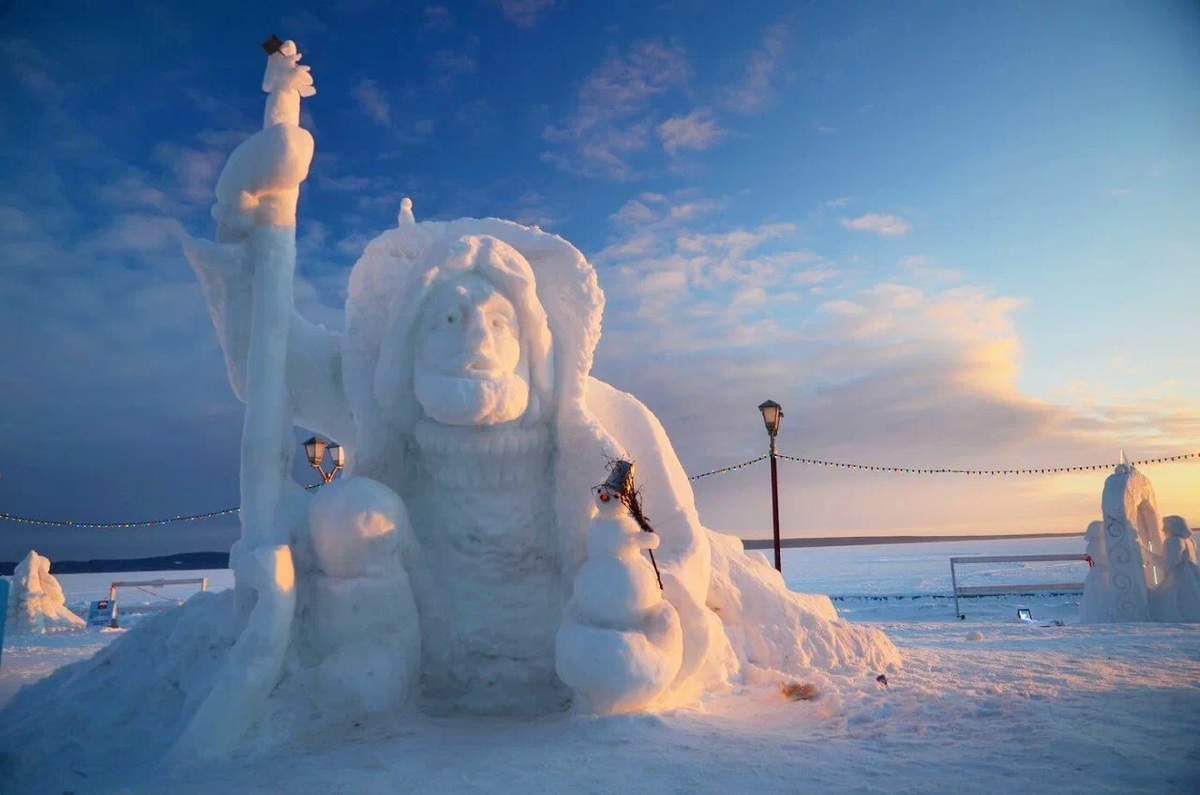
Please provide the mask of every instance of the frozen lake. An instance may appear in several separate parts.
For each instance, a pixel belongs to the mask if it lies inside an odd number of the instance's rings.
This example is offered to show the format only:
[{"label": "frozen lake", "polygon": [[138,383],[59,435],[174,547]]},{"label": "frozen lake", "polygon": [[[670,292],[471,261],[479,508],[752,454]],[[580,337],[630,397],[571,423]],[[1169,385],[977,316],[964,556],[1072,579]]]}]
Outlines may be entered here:
[{"label": "frozen lake", "polygon": [[[943,620],[953,619],[949,557],[1054,554],[1083,554],[1083,537],[1023,539],[1018,537],[1003,540],[874,545],[786,549],[782,552],[785,579],[791,590],[831,595],[840,611],[853,620],[878,621]],[[207,577],[210,590],[219,590],[233,586],[232,571],[224,570],[141,572],[57,575],[71,608],[84,615],[90,601],[107,598],[110,584],[115,581]],[[1051,562],[1047,563],[994,563],[959,567],[959,585],[974,585],[1061,582],[1081,582],[1087,573],[1083,562]],[[118,602],[122,609],[132,612],[187,598],[198,589],[195,585],[119,589]],[[1030,597],[1010,596],[964,600],[963,611],[981,616],[1010,617],[1018,606],[1029,606]],[[1070,619],[1078,607],[1078,595],[1034,597],[1035,617]],[[137,620],[136,612],[125,620]]]}]

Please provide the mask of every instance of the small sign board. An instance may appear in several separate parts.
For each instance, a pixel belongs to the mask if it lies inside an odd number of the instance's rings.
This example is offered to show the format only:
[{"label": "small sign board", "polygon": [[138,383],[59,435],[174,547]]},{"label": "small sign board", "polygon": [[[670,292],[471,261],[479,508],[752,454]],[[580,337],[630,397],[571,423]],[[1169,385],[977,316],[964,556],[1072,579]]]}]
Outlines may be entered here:
[{"label": "small sign board", "polygon": [[3,646],[5,631],[5,624],[7,616],[7,606],[10,586],[8,578],[0,577],[0,664],[2,664]]},{"label": "small sign board", "polygon": [[117,601],[109,599],[90,602],[87,623],[88,627],[117,627]]}]

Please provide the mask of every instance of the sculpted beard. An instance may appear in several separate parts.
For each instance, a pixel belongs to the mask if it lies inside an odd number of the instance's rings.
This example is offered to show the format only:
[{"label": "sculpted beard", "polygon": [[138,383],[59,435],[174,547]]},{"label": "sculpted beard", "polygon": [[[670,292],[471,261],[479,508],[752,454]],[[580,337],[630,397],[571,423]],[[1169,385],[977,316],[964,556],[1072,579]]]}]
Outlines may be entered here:
[{"label": "sculpted beard", "polygon": [[416,396],[427,416],[440,424],[463,426],[500,424],[518,419],[524,414],[529,398],[529,383],[520,373],[507,373],[486,378],[463,377],[427,372],[417,372],[415,380]]}]

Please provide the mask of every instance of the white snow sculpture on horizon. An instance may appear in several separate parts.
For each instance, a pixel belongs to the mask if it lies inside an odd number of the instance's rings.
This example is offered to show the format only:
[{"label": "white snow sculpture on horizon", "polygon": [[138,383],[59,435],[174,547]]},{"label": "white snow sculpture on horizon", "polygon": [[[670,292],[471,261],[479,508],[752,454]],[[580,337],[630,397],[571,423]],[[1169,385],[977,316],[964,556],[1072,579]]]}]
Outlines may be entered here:
[{"label": "white snow sculpture on horizon", "polygon": [[1110,613],[1110,621],[1150,621],[1150,595],[1163,581],[1162,559],[1164,539],[1153,488],[1148,478],[1125,460],[1122,452],[1123,461],[1106,480],[1102,495],[1102,509],[1105,531]]},{"label": "white snow sculpture on horizon", "polygon": [[1090,559],[1090,567],[1084,582],[1084,594],[1080,604],[1079,623],[1100,623],[1108,621],[1109,608],[1108,599],[1108,570],[1105,544],[1104,523],[1100,521],[1094,521],[1089,524],[1085,533],[1086,554]]},{"label": "white snow sculpture on horizon", "polygon": [[1196,541],[1184,517],[1174,515],[1163,518],[1163,527],[1166,537],[1164,568],[1166,572],[1165,591],[1168,595],[1166,608],[1172,611],[1172,620],[1184,622],[1200,622],[1200,562],[1197,557]]},{"label": "white snow sculpture on horizon", "polygon": [[[222,655],[215,675],[186,666],[165,704],[186,694],[177,719],[164,717],[156,742],[173,742],[178,758],[223,757],[256,738],[268,744],[292,729],[412,705],[432,714],[542,714],[567,710],[574,696],[556,672],[556,639],[586,548],[606,459],[637,462],[645,510],[657,529],[662,610],[679,616],[679,673],[640,680],[621,642],[592,643],[591,660],[639,692],[608,692],[613,704],[671,707],[725,687],[736,674],[796,675],[812,669],[874,674],[899,665],[899,654],[881,631],[842,622],[827,597],[791,593],[777,572],[744,554],[740,540],[708,531],[700,522],[689,481],[656,417],[638,400],[590,376],[605,301],[594,268],[572,244],[537,228],[491,218],[417,223],[405,198],[396,226],[371,241],[349,276],[345,333],[334,333],[305,321],[292,309],[296,197],[312,156],[311,137],[296,127],[300,92],[312,86],[290,41],[269,61],[273,103],[289,111],[234,151],[217,184],[217,243],[188,239],[184,249],[202,284],[235,392],[248,402],[243,438],[243,535],[230,555],[236,585],[228,628],[188,624],[212,613],[210,600],[194,600],[161,620],[178,622],[164,657],[194,640]],[[342,478],[313,495],[288,480],[292,421],[344,445],[351,461]],[[624,631],[653,641],[649,626],[630,622]],[[137,698],[164,698],[149,686]]]},{"label": "white snow sculpture on horizon", "polygon": [[12,634],[34,634],[85,627],[86,621],[65,606],[65,597],[60,584],[49,572],[51,563],[48,558],[40,555],[33,549],[14,569],[6,607],[6,628]]},{"label": "white snow sculpture on horizon", "polygon": [[1096,522],[1088,526],[1087,552],[1093,559],[1094,568],[1086,579],[1080,614],[1080,623],[1163,622],[1200,620],[1200,588],[1192,598],[1196,582],[1194,545],[1185,521],[1178,516],[1160,520],[1153,486],[1147,477],[1126,461],[1122,451],[1122,461],[1105,481],[1102,497],[1103,530],[1097,543]]}]

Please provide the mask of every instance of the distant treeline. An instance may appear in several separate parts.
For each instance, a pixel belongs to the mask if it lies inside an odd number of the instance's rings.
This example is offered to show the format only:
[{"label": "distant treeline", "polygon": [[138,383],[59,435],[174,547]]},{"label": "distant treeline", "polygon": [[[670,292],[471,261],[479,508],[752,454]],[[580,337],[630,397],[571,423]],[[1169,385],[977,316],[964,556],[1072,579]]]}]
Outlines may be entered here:
[{"label": "distant treeline", "polygon": [[[1055,538],[1083,538],[1083,533],[1034,533],[1029,534],[961,535],[919,536],[861,536],[793,538],[781,539],[781,548],[795,548],[921,543]],[[744,539],[745,549],[773,549],[773,539]]]},{"label": "distant treeline", "polygon": [[[51,573],[55,575],[64,574],[176,570],[184,571],[228,568],[229,554],[225,552],[200,552],[134,559],[108,559],[80,561],[68,560],[52,560],[51,565]],[[12,575],[17,562],[0,562],[0,575]]]},{"label": "distant treeline", "polygon": [[[107,559],[80,561],[68,560],[53,560],[51,569],[53,574],[102,573],[113,572],[223,569],[228,568],[229,554],[221,552],[198,552],[136,559]],[[781,548],[793,548],[945,542],[1021,539],[1082,537],[1081,533],[1039,533],[1033,534],[930,536],[866,536],[791,538],[781,540]],[[745,539],[745,549],[773,549],[772,539]],[[0,562],[0,576],[11,576],[17,562]]]}]

